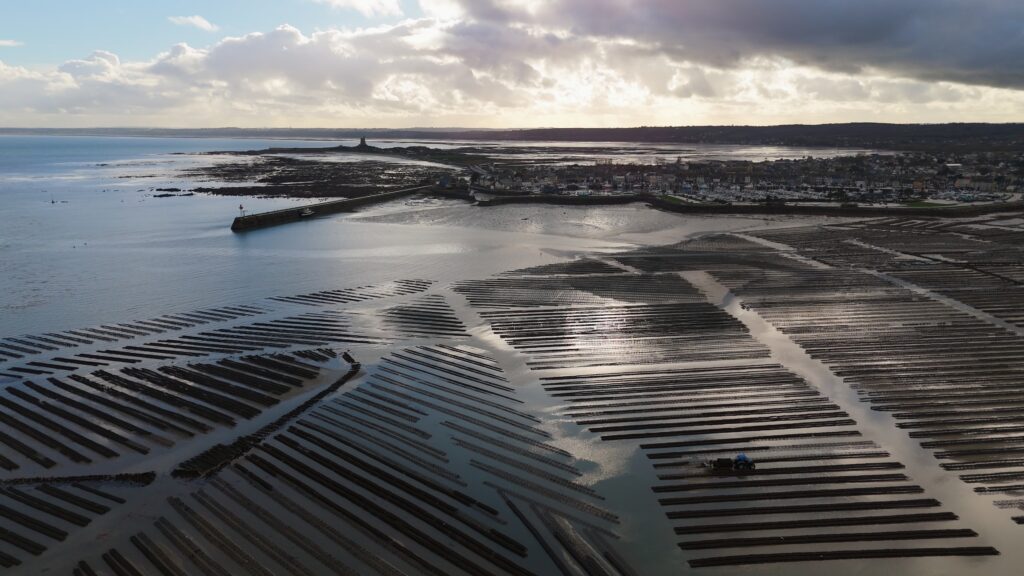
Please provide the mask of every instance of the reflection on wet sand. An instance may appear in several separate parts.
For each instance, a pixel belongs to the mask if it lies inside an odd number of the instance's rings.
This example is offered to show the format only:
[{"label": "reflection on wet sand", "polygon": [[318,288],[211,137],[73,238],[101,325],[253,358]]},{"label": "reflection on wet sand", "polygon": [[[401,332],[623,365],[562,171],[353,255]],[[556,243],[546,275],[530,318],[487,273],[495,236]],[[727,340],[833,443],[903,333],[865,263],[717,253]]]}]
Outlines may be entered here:
[{"label": "reflection on wet sand", "polygon": [[[123,293],[144,315],[81,309],[84,299],[65,301],[83,321],[64,325],[30,309],[17,318],[36,329],[0,334],[0,468],[1,563],[17,570],[133,573],[544,574],[672,574],[692,568],[733,572],[858,573],[870,567],[923,574],[1012,573],[1021,555],[1014,543],[1020,500],[1018,361],[1022,345],[1014,312],[1020,233],[1005,225],[947,223],[913,231],[914,221],[686,219],[636,206],[589,208],[508,207],[480,212],[444,200],[436,204],[386,204],[368,212],[235,239],[215,232],[181,250],[216,260],[165,277],[207,295],[200,303],[159,285]],[[85,262],[106,270],[172,253],[181,239],[171,236],[138,241],[122,238],[85,255]],[[246,289],[218,290],[215,272],[261,281]]]}]

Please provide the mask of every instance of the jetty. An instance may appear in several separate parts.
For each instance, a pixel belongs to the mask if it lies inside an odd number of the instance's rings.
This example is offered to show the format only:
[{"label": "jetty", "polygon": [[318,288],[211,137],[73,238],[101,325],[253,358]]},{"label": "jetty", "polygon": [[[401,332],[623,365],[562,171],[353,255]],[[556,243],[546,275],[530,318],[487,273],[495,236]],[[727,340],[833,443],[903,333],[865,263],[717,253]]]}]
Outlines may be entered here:
[{"label": "jetty", "polygon": [[348,211],[358,207],[370,205],[394,199],[432,189],[432,185],[421,186],[355,198],[348,198],[328,201],[289,208],[240,216],[235,218],[231,226],[232,231],[239,232],[293,222],[302,219],[318,216]]}]

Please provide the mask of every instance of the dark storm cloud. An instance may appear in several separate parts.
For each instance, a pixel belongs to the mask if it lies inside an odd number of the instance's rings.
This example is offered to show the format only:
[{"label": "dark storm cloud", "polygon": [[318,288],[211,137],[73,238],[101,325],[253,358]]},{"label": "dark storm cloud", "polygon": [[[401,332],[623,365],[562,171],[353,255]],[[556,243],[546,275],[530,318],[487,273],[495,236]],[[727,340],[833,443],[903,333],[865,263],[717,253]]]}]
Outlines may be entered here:
[{"label": "dark storm cloud", "polygon": [[496,0],[463,0],[468,17],[493,22],[522,23],[568,30],[575,35],[627,39],[650,45],[672,58],[727,68],[741,65],[744,60],[760,56],[778,56],[831,71],[849,73],[873,67],[893,74],[931,81],[937,80],[1003,87],[1024,88],[1024,0],[547,0],[528,9],[521,3]]}]

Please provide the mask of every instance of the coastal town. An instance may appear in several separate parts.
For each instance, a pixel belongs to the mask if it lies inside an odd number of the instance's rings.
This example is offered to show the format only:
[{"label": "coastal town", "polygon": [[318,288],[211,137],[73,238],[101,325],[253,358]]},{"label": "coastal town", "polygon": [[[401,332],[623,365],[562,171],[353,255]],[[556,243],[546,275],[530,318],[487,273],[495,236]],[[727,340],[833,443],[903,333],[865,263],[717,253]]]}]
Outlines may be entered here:
[{"label": "coastal town", "polygon": [[643,194],[671,196],[680,201],[699,203],[759,203],[770,202],[809,203],[905,204],[933,203],[938,204],[997,202],[1017,200],[1024,189],[1024,154],[1013,152],[991,152],[942,155],[922,152],[879,153],[823,158],[810,157],[759,162],[740,160],[659,162],[651,164],[622,163],[602,159],[594,163],[490,164],[472,166],[470,179],[473,191],[498,195],[515,194],[572,195],[624,195]]}]

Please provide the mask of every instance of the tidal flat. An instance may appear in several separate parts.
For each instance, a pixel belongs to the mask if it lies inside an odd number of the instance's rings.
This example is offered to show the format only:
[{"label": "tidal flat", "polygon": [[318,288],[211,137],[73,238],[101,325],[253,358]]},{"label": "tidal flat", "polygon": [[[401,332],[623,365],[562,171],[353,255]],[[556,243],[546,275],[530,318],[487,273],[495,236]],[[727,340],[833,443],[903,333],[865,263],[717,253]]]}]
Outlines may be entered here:
[{"label": "tidal flat", "polygon": [[[1014,574],[1019,565],[1024,463],[1019,457],[1024,324],[1019,314],[1023,221],[1008,215],[969,219],[683,217],[638,204],[606,207],[506,206],[481,209],[453,199],[413,198],[354,212],[234,235],[226,228],[240,201],[252,209],[297,205],[294,200],[197,196],[155,198],[155,187],[191,188],[179,175],[154,176],[150,157],[130,190],[105,181],[47,179],[55,200],[39,194],[39,182],[4,186],[0,350],[0,563],[6,573],[577,574],[674,574],[693,570],[715,574],[821,573]],[[757,465],[753,470],[709,468],[706,463],[744,453]]]}]

